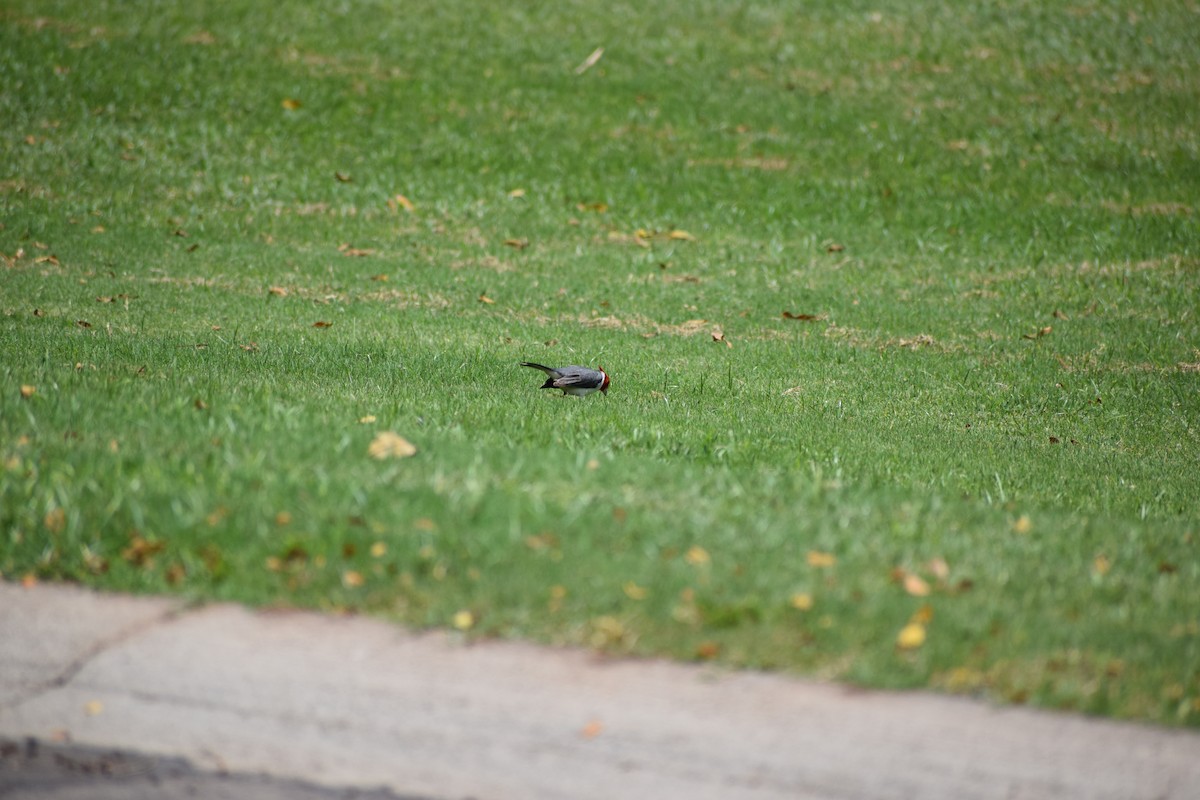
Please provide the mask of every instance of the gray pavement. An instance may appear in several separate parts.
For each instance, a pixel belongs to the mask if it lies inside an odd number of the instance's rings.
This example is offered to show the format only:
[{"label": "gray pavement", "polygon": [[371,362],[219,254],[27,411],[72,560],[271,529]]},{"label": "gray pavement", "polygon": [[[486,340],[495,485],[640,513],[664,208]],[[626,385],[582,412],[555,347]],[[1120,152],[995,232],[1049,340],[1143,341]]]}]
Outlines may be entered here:
[{"label": "gray pavement", "polygon": [[449,633],[416,633],[378,621],[294,612],[257,612],[230,605],[189,606],[178,600],[104,595],[69,586],[22,587],[0,582],[0,796],[19,798],[352,798],[499,799],[512,798],[748,798],[758,799],[1021,798],[1200,798],[1200,733],[985,704],[925,693],[873,692],[779,675],[717,671],[701,666],[601,657],[587,652],[504,642],[465,643]]}]

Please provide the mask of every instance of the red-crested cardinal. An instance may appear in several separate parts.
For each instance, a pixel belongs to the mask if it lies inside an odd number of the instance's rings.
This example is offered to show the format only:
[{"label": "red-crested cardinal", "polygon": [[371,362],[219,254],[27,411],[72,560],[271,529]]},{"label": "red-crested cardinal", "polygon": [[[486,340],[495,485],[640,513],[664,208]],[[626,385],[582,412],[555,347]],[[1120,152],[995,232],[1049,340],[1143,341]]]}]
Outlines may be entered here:
[{"label": "red-crested cardinal", "polygon": [[606,394],[610,384],[610,378],[601,367],[597,370],[575,365],[557,368],[553,368],[530,362],[521,362],[521,366],[542,370],[549,377],[540,388],[554,388],[561,389],[565,395],[584,396],[599,391]]}]

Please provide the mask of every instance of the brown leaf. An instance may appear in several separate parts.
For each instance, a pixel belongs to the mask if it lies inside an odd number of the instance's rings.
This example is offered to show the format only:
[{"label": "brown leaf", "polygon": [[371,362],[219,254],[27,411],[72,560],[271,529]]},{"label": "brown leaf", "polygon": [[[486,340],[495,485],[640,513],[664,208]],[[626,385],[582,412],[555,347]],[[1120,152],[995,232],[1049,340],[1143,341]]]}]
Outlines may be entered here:
[{"label": "brown leaf", "polygon": [[489,304],[493,304],[496,302],[485,294],[481,294],[478,299],[480,303]]},{"label": "brown leaf", "polygon": [[815,321],[821,318],[817,315],[805,313],[794,313],[784,310],[782,313],[782,318],[799,321]]},{"label": "brown leaf", "polygon": [[353,588],[360,587],[365,583],[365,579],[359,572],[352,570],[348,570],[343,573],[342,578],[343,585],[348,588]]},{"label": "brown leaf", "polygon": [[313,323],[312,327],[322,329],[326,328],[331,327],[333,323],[326,321],[320,320]]},{"label": "brown leaf", "polygon": [[282,297],[287,296],[288,290],[282,287],[278,286],[273,286],[268,289],[270,295]]},{"label": "brown leaf", "polygon": [[719,328],[714,328],[711,334],[713,342],[720,342],[725,344],[728,348],[732,348],[732,343],[726,339],[723,330]]},{"label": "brown leaf", "polygon": [[835,253],[844,251],[845,246],[839,243],[835,242],[830,242],[826,247],[826,252],[831,253]]},{"label": "brown leaf", "polygon": [[349,174],[337,171],[334,176],[336,181],[343,183],[348,183],[353,181],[352,177]]},{"label": "brown leaf", "polygon": [[667,238],[672,240],[695,241],[696,237],[684,230],[674,229],[668,233]]},{"label": "brown leaf", "polygon": [[209,406],[203,399],[197,398],[194,402],[194,406],[196,410],[207,410]]},{"label": "brown leaf", "polygon": [[286,98],[280,102],[283,109],[290,111],[294,111],[299,109],[302,107],[302,103],[298,99],[290,98]]},{"label": "brown leaf", "polygon": [[527,248],[529,245],[529,240],[524,238],[508,238],[503,241],[504,245],[520,250]]},{"label": "brown leaf", "polygon": [[1044,337],[1052,332],[1052,326],[1045,326],[1033,333],[1029,334],[1023,334],[1022,338],[1029,340],[1035,340]]},{"label": "brown leaf", "polygon": [[709,640],[700,643],[697,647],[695,653],[697,658],[703,660],[710,660],[718,656],[721,650],[719,643]]},{"label": "brown leaf", "polygon": [[34,396],[37,390],[35,386],[31,385],[21,385],[19,389],[20,395],[23,399],[28,399]]},{"label": "brown leaf", "polygon": [[181,229],[175,229],[172,235],[176,237],[183,238],[187,238],[188,234],[185,230]]},{"label": "brown leaf", "polygon": [[128,546],[121,551],[121,558],[132,566],[141,567],[151,564],[153,557],[165,549],[165,544],[161,541],[145,538],[135,531],[130,537]]},{"label": "brown leaf", "polygon": [[59,533],[64,529],[66,521],[65,511],[61,508],[54,508],[45,514],[43,521],[44,527],[50,532],[55,534]]},{"label": "brown leaf", "polygon": [[90,322],[81,319],[82,320],[77,320],[76,324],[82,328],[90,328],[93,326]]},{"label": "brown leaf", "polygon": [[394,203],[401,208],[410,213],[414,212],[415,208],[415,204],[408,198],[402,194],[397,194],[394,198]]},{"label": "brown leaf", "polygon": [[374,254],[377,250],[368,248],[357,248],[353,247],[347,243],[339,244],[338,249],[344,256],[351,257],[366,257]]}]

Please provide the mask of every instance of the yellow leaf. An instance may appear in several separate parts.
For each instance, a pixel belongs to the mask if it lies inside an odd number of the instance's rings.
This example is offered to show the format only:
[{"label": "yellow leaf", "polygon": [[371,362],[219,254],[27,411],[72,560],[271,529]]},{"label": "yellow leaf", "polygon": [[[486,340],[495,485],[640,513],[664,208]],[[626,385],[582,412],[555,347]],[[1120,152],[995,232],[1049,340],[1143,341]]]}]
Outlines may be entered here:
[{"label": "yellow leaf", "polygon": [[923,645],[926,639],[926,629],[924,625],[914,623],[910,623],[901,629],[897,637],[896,644],[900,649],[909,650],[918,648]]},{"label": "yellow leaf", "polygon": [[802,611],[809,611],[813,606],[813,598],[811,594],[804,592],[799,592],[792,595],[790,599],[790,603],[793,608]]},{"label": "yellow leaf", "polygon": [[387,544],[381,541],[374,542],[369,551],[372,557],[379,558],[386,554],[387,550]]},{"label": "yellow leaf", "polygon": [[474,615],[468,610],[460,610],[453,616],[452,623],[453,627],[461,631],[466,631],[472,628],[475,623]]},{"label": "yellow leaf", "polygon": [[906,573],[903,580],[903,584],[905,591],[911,595],[921,597],[927,596],[931,592],[930,587],[927,582],[918,575],[914,573]]},{"label": "yellow leaf", "polygon": [[639,586],[632,581],[624,583],[623,589],[624,593],[630,598],[634,600],[642,600],[647,596],[648,590],[644,587]]},{"label": "yellow leaf", "polygon": [[1013,530],[1019,534],[1027,534],[1031,531],[1032,525],[1030,518],[1026,515],[1022,514],[1013,524]]},{"label": "yellow leaf", "polygon": [[89,716],[95,716],[101,714],[104,709],[103,703],[97,700],[91,700],[84,704],[84,712]]},{"label": "yellow leaf", "polygon": [[950,569],[948,563],[942,558],[938,557],[931,560],[927,565],[929,570],[940,580],[944,580],[948,577]]},{"label": "yellow leaf", "polygon": [[807,562],[810,566],[818,568],[827,568],[836,565],[836,556],[830,553],[815,551],[809,551],[806,556]]},{"label": "yellow leaf", "polygon": [[416,454],[417,448],[405,438],[393,432],[384,431],[377,434],[369,446],[368,453],[372,458],[380,460],[390,458],[406,458]]},{"label": "yellow leaf", "polygon": [[292,516],[290,512],[284,511],[280,511],[275,516],[275,524],[280,527],[289,525],[292,520]]},{"label": "yellow leaf", "polygon": [[361,424],[370,424],[376,422],[376,417],[373,415],[367,415],[362,417],[357,421]]},{"label": "yellow leaf", "polygon": [[37,391],[35,386],[29,385],[20,385],[20,396],[25,399],[32,397]]},{"label": "yellow leaf", "polygon": [[343,585],[349,588],[361,587],[365,581],[361,573],[353,570],[348,570],[343,573],[342,578]]},{"label": "yellow leaf", "polygon": [[394,199],[397,205],[411,214],[415,209],[415,204],[408,198],[402,194],[397,194]]},{"label": "yellow leaf", "polygon": [[1104,576],[1111,570],[1111,561],[1104,555],[1102,554],[1095,557],[1093,564],[1094,572],[1099,576]]},{"label": "yellow leaf", "polygon": [[702,566],[708,564],[711,559],[709,553],[703,548],[699,546],[691,546],[685,554],[685,561],[693,566]]},{"label": "yellow leaf", "polygon": [[516,188],[507,193],[510,198],[523,198],[526,193],[525,189],[521,188]]},{"label": "yellow leaf", "polygon": [[480,303],[489,304],[494,304],[495,300],[489,297],[485,294],[481,294],[478,299]]},{"label": "yellow leaf", "polygon": [[673,230],[668,234],[668,238],[674,240],[679,240],[694,241],[695,237],[686,231],[682,230]]},{"label": "yellow leaf", "polygon": [[285,98],[281,103],[282,108],[291,111],[298,110],[302,105],[301,101],[293,98]]}]

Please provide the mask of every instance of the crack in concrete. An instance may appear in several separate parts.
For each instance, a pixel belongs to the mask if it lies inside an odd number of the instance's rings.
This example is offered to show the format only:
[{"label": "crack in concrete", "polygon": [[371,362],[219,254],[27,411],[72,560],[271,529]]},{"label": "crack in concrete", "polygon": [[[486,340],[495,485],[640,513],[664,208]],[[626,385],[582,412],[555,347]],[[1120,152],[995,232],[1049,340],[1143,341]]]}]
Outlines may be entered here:
[{"label": "crack in concrete", "polygon": [[29,689],[13,699],[6,702],[0,702],[0,713],[12,710],[43,695],[66,686],[92,661],[111,649],[134,639],[160,626],[174,622],[192,610],[191,606],[181,606],[168,609],[148,619],[140,620],[94,642],[54,675],[41,682],[33,684]]}]

